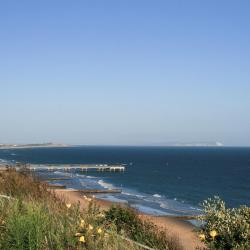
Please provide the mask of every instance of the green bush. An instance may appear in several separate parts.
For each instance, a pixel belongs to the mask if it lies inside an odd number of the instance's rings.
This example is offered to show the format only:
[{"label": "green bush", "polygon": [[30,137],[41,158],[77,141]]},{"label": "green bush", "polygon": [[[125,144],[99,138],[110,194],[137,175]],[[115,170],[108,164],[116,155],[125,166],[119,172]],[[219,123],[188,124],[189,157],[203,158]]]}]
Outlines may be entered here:
[{"label": "green bush", "polygon": [[[139,248],[132,243],[124,240],[117,233],[116,228],[113,224],[104,222],[103,218],[97,210],[93,213],[92,209],[85,213],[81,213],[77,206],[66,207],[53,210],[45,204],[40,202],[0,199],[0,212],[1,216],[0,227],[0,249],[17,250],[53,250],[78,249],[95,250],[99,249],[108,250],[139,250]],[[79,237],[83,237],[81,242]]]},{"label": "green bush", "polygon": [[[25,202],[18,200],[13,201],[8,201],[9,204],[0,203],[5,205],[0,207],[1,213],[4,209],[6,215],[1,229],[0,242],[0,249],[35,249],[39,250],[46,249],[65,249],[65,247],[76,247],[78,242],[72,235],[74,235],[74,226],[70,225],[70,221],[64,219],[62,215],[52,213],[46,205],[35,202]],[[8,210],[6,213],[6,206],[8,206]]]},{"label": "green bush", "polygon": [[238,208],[226,208],[225,203],[218,197],[214,197],[213,199],[209,199],[203,202],[203,206],[205,215],[198,218],[203,221],[203,225],[201,227],[199,231],[200,237],[205,243],[209,249],[239,249],[250,250],[250,207],[242,206]]},{"label": "green bush", "polygon": [[105,214],[92,202],[87,210],[81,210],[79,204],[67,204],[64,200],[57,198],[53,192],[47,190],[47,185],[36,180],[26,173],[19,173],[11,169],[0,173],[0,249],[21,250],[31,250],[35,249],[40,250],[78,250],[82,249],[87,250],[137,250],[142,249],[135,241],[154,248],[155,249],[181,249],[175,239],[166,236],[165,232],[160,232],[157,227],[151,223],[140,220],[137,214],[132,209],[112,208]]},{"label": "green bush", "polygon": [[125,208],[118,206],[112,206],[105,214],[106,220],[112,222],[116,225],[118,232],[123,234],[133,240],[148,246],[152,248],[161,250],[166,249],[170,249],[175,250],[182,249],[181,245],[179,244],[178,239],[168,236],[165,231],[160,231],[153,223],[140,219],[138,215],[134,209],[130,208]]},{"label": "green bush", "polygon": [[55,195],[47,190],[46,185],[34,180],[29,176],[11,170],[0,174],[0,249],[21,250],[31,250],[35,249],[40,250],[71,250],[76,249],[95,250],[99,249],[106,250],[138,250],[139,248],[134,244],[123,239],[118,234],[115,226],[111,223],[107,223],[103,215],[95,204],[91,203],[88,210],[80,210],[79,204],[66,204],[62,199],[57,199]]}]

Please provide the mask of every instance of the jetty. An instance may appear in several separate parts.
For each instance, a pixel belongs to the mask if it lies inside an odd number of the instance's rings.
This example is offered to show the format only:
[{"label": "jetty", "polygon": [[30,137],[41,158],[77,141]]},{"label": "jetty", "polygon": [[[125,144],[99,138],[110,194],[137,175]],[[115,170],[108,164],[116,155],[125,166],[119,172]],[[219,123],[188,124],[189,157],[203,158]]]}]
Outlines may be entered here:
[{"label": "jetty", "polygon": [[48,184],[48,187],[51,189],[66,189],[66,185],[56,184],[58,185],[52,185]]},{"label": "jetty", "polygon": [[23,167],[25,167],[25,169],[32,171],[44,171],[42,170],[53,171],[60,170],[67,171],[71,171],[75,170],[82,171],[100,171],[121,172],[125,171],[125,166],[121,165],[117,165],[99,164],[26,164],[23,166],[15,166],[13,167],[17,170],[19,170]]},{"label": "jetty", "polygon": [[[84,194],[109,194],[109,193],[113,194],[118,193],[122,193],[122,189],[65,189],[64,192],[76,192]],[[63,187],[60,187],[60,189],[63,189]]]},{"label": "jetty", "polygon": [[63,177],[57,177],[59,178],[56,177],[54,178],[41,178],[41,181],[61,181],[70,180],[73,178]]}]

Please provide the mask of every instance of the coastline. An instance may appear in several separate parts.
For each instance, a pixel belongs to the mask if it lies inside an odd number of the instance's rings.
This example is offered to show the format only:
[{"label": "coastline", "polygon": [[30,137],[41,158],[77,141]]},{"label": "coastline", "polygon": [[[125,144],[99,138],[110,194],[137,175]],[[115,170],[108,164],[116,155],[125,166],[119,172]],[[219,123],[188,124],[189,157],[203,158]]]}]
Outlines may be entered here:
[{"label": "coastline", "polygon": [[[185,217],[171,216],[158,216],[150,215],[139,212],[139,216],[144,220],[150,221],[169,235],[178,238],[180,242],[183,246],[185,250],[193,250],[197,247],[204,247],[200,240],[195,232],[195,226],[185,220]],[[78,192],[65,189],[50,189],[50,191],[54,193],[58,198],[66,202],[74,204],[79,204],[81,209],[87,209],[90,202],[94,202],[100,209],[100,210],[104,211],[108,209],[113,205],[117,205],[126,206],[125,203],[103,200],[99,198],[95,198],[94,196],[83,196],[81,192]]]},{"label": "coastline", "polygon": [[72,147],[72,145],[64,144],[56,144],[53,143],[49,144],[19,144],[21,145],[15,144],[0,144],[0,149],[25,149],[42,148],[51,148],[68,147]]},{"label": "coastline", "polygon": [[[177,238],[182,246],[184,250],[193,250],[197,247],[204,247],[204,246],[199,239],[197,234],[195,231],[196,227],[187,221],[191,217],[179,216],[169,216],[155,215],[151,215],[138,211],[139,217],[143,220],[152,222],[154,224],[168,235],[176,239]],[[50,192],[55,194],[59,199],[67,203],[75,204],[79,204],[81,209],[87,210],[90,202],[94,202],[102,211],[107,210],[113,205],[118,205],[126,207],[128,203],[105,200],[100,198],[96,198],[94,194],[90,195],[83,195],[83,192],[69,189],[63,189],[51,188],[50,189],[48,185],[47,188]],[[47,182],[42,179],[38,180],[47,184]]]}]

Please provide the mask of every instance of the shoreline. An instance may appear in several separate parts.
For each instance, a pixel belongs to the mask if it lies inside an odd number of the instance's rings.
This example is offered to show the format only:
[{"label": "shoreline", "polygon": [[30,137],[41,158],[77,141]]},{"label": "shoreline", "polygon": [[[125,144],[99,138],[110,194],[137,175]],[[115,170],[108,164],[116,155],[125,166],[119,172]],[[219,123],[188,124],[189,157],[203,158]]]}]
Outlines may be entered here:
[{"label": "shoreline", "polygon": [[25,149],[42,148],[55,148],[72,147],[72,145],[64,144],[39,144],[35,145],[29,144],[31,145],[27,144],[28,145],[24,144],[25,145],[12,144],[14,145],[10,144],[11,145],[4,144],[0,144],[0,150],[3,149]]},{"label": "shoreline", "polygon": [[[150,222],[157,226],[160,230],[165,232],[169,236],[174,239],[178,239],[178,240],[183,247],[183,250],[194,250],[198,247],[203,248],[204,244],[199,240],[198,235],[195,231],[196,227],[187,220],[190,219],[194,219],[189,216],[157,215],[152,215],[144,213],[140,211],[136,210],[139,216],[142,220]],[[50,188],[47,186],[47,190],[55,195],[59,199],[66,203],[79,204],[80,208],[87,211],[90,202],[94,202],[100,209],[102,211],[108,210],[111,206],[115,205],[119,205],[124,207],[128,207],[128,204],[124,202],[111,201],[102,199],[100,198],[96,198],[94,194],[85,194],[82,192],[77,190],[65,189]],[[46,182],[40,179],[39,181],[47,184]]]},{"label": "shoreline", "polygon": [[[150,215],[140,212],[138,212],[140,218],[151,222],[159,228],[164,231],[169,235],[178,238],[180,242],[183,246],[185,250],[193,250],[197,247],[204,247],[204,246],[199,239],[197,234],[194,231],[196,227],[186,220],[189,219],[182,216],[162,216]],[[60,199],[66,202],[74,204],[79,204],[81,209],[87,209],[90,202],[95,202],[96,205],[103,211],[107,210],[113,205],[127,206],[126,203],[110,201],[101,199],[96,197],[92,195],[84,195],[80,192],[73,191],[66,189],[48,189],[53,193]]]}]

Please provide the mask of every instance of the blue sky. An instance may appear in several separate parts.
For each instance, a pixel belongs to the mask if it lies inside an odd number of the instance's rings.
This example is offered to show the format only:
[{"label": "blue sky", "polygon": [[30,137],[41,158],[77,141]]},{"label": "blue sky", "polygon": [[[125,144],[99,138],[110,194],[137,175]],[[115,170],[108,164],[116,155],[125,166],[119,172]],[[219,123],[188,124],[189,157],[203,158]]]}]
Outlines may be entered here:
[{"label": "blue sky", "polygon": [[70,1],[56,0],[30,1],[0,1],[0,116],[0,143],[62,142],[76,144],[162,145],[172,142],[222,141],[226,145],[250,145],[250,2],[224,0],[190,1],[108,0]]}]

